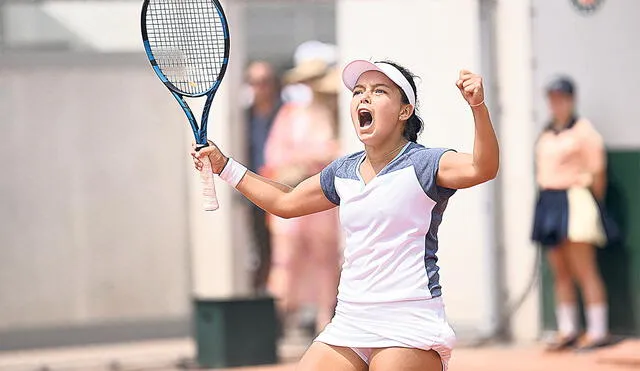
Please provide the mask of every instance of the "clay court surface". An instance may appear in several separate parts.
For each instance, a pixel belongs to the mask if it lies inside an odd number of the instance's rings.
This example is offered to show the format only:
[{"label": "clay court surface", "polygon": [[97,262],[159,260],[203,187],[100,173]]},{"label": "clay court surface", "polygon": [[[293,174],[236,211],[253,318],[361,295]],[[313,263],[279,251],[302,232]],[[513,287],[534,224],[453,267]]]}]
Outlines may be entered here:
[{"label": "clay court surface", "polygon": [[[176,365],[179,359],[189,358],[193,356],[193,343],[187,339],[174,340],[51,350],[35,350],[16,352],[0,352],[0,371],[95,371],[101,370],[120,371],[167,371],[180,369]],[[587,354],[562,353],[558,354],[546,354],[536,345],[506,346],[495,346],[480,348],[460,348],[455,351],[450,367],[450,371],[587,371],[591,370],[606,371],[640,370],[640,340],[626,340],[618,345]],[[290,347],[281,351],[288,360],[283,365],[227,369],[237,371],[293,371],[295,367],[295,360],[304,349],[302,346]]]}]

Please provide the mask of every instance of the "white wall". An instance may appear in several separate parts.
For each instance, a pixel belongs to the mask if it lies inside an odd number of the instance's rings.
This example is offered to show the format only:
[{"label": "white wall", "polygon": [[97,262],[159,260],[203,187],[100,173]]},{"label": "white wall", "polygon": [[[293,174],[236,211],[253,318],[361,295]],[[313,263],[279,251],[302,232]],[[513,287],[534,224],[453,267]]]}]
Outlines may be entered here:
[{"label": "white wall", "polygon": [[640,1],[605,1],[598,11],[590,15],[579,14],[569,1],[541,0],[534,0],[534,46],[536,66],[535,83],[535,106],[539,128],[548,119],[543,94],[544,85],[557,73],[567,73],[575,78],[578,88],[578,104],[580,112],[591,120],[604,137],[606,143],[609,147],[620,148],[638,148],[640,144],[640,123],[636,122],[640,115],[637,88],[640,84],[640,76],[635,72],[640,64],[640,25],[637,20],[640,10]]},{"label": "white wall", "polygon": [[0,331],[23,328],[73,326],[96,323],[166,319],[185,319],[189,316],[187,263],[188,235],[183,137],[180,112],[171,108],[171,100],[147,66],[95,61],[91,64],[68,61],[66,66],[46,65],[41,55],[37,62],[8,66],[5,59],[0,72],[2,84],[0,142],[0,254]]},{"label": "white wall", "polygon": [[[458,0],[438,1],[388,0],[368,1],[364,7],[362,0],[339,0],[337,7],[338,43],[343,64],[355,58],[392,59],[408,67],[421,78],[418,95],[422,102],[421,113],[427,124],[420,142],[428,146],[450,147],[462,151],[472,151],[474,129],[471,112],[455,86],[459,70],[463,68],[479,71],[481,58],[479,27],[479,8],[476,0]],[[473,336],[489,333],[494,322],[496,286],[493,281],[495,268],[492,264],[493,248],[493,219],[490,204],[491,184],[473,189],[460,191],[451,200],[440,230],[440,252],[441,279],[449,317],[461,336]],[[352,152],[361,149],[361,145],[353,133],[348,108],[349,95],[345,93],[342,98],[342,132],[345,151]]]},{"label": "white wall", "polygon": [[[533,74],[531,40],[531,13],[529,0],[500,0],[497,4],[496,31],[497,57],[497,76],[499,87],[499,113],[498,119],[500,123],[499,138],[501,146],[501,167],[499,177],[501,193],[501,237],[503,245],[507,299],[511,303],[524,292],[534,271],[536,249],[530,242],[531,221],[535,199],[533,159],[533,148],[536,132],[533,116],[532,100],[533,88]],[[539,315],[539,294],[536,287],[511,320],[511,331],[516,340],[529,341],[537,338],[540,326]]]},{"label": "white wall", "polygon": [[36,49],[41,48],[62,47],[74,50],[82,49],[103,52],[138,52],[140,48],[140,16],[141,2],[128,0],[112,1],[89,1],[83,2],[58,0],[39,3],[10,3],[5,5],[3,20],[5,24],[5,38],[4,42],[13,47]]}]

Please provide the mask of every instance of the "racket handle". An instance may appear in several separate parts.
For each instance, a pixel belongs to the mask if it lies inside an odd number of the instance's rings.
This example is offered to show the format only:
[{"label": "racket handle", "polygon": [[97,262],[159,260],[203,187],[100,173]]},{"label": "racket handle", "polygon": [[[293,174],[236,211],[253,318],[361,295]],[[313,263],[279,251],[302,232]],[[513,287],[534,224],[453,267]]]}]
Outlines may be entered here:
[{"label": "racket handle", "polygon": [[203,196],[203,205],[205,211],[214,211],[218,209],[219,205],[216,193],[214,180],[214,176],[209,158],[205,155],[201,160],[203,164],[201,172],[200,171]]}]

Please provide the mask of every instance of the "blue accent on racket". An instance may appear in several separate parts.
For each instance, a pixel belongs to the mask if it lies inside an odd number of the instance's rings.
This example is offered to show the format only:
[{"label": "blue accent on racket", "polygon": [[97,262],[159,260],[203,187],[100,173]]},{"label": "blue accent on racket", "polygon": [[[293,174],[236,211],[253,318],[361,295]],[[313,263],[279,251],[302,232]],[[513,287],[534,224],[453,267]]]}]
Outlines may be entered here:
[{"label": "blue accent on racket", "polygon": [[[218,0],[183,0],[177,1],[155,0],[145,0],[142,9],[141,24],[143,43],[148,58],[154,70],[163,83],[172,91],[188,118],[198,145],[202,146],[207,145],[206,132],[210,103],[219,87],[228,65],[230,43],[228,25],[223,9]],[[200,125],[194,124],[193,115],[183,97],[199,97],[208,96]]]},{"label": "blue accent on racket", "polygon": [[[141,13],[141,33],[146,54],[156,74],[176,99],[187,117],[199,149],[207,146],[207,124],[212,101],[226,72],[229,59],[230,40],[228,25],[224,11],[218,0],[144,0]],[[193,113],[184,98],[207,96],[199,126]],[[215,189],[213,189],[213,199],[216,209]]]}]

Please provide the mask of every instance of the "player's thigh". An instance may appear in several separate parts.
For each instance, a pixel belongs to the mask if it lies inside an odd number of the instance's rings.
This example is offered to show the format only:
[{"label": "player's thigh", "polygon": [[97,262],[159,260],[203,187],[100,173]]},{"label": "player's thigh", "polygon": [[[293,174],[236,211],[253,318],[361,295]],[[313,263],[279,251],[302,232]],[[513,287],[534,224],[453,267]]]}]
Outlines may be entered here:
[{"label": "player's thigh", "polygon": [[367,370],[367,365],[354,351],[349,348],[332,346],[319,342],[314,342],[306,352],[296,367],[296,371],[365,371]]},{"label": "player's thigh", "polygon": [[384,348],[373,352],[370,363],[370,371],[386,371],[390,370],[403,371],[443,371],[443,365],[439,354],[433,350],[427,351],[419,349],[407,348]]}]

